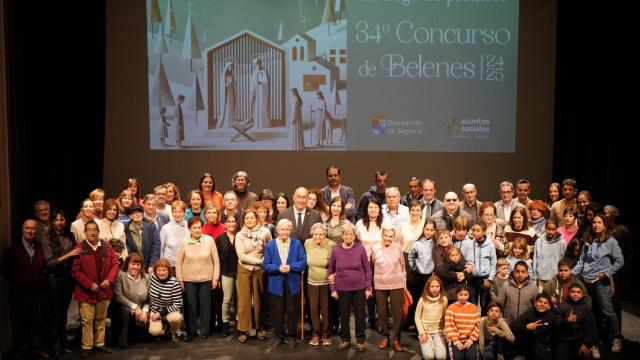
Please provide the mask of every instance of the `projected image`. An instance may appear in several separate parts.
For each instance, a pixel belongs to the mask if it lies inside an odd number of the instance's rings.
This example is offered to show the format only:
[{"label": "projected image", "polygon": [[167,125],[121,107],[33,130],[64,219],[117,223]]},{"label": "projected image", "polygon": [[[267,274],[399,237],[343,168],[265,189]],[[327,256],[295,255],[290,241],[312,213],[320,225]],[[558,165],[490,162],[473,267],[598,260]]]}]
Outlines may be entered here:
[{"label": "projected image", "polygon": [[518,33],[519,0],[483,1],[429,0],[148,0],[147,48],[148,54],[150,148],[170,150],[194,149],[203,150],[406,151],[453,152],[515,152]]},{"label": "projected image", "polygon": [[274,150],[345,150],[347,145],[347,47],[345,2],[340,0],[323,1],[309,0],[274,0],[270,1],[250,0],[208,1],[151,0],[148,9],[149,107],[150,149]]}]

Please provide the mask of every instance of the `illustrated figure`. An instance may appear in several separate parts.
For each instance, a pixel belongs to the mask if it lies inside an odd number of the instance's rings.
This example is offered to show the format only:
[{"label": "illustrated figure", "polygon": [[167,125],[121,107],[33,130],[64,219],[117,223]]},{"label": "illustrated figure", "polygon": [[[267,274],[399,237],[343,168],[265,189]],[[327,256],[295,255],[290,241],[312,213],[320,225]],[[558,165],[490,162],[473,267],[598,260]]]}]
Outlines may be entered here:
[{"label": "illustrated figure", "polygon": [[325,123],[329,120],[326,118],[331,116],[328,113],[326,105],[326,101],[321,90],[316,93],[317,98],[321,103],[319,111],[321,111],[321,115],[317,121],[315,125],[317,137],[317,141],[315,146],[319,147],[323,145],[326,138],[326,133],[325,129],[326,129]]},{"label": "illustrated figure", "polygon": [[184,103],[185,97],[184,95],[178,95],[177,99],[179,103],[176,105],[174,117],[176,124],[175,132],[175,136],[176,146],[181,149],[182,146],[182,142],[185,138],[184,133],[184,118],[183,114],[182,105]]},{"label": "illustrated figure", "polygon": [[222,87],[220,93],[224,95],[223,102],[223,106],[217,126],[217,128],[221,128],[228,127],[232,122],[236,120],[236,83],[234,75],[234,66],[233,62],[228,62],[224,67],[221,78],[225,81],[221,83]]},{"label": "illustrated figure", "polygon": [[304,150],[304,134],[302,113],[301,109],[303,104],[303,102],[300,96],[297,88],[293,88],[291,91],[292,96],[291,97],[292,121],[292,150]]},{"label": "illustrated figure", "polygon": [[268,72],[263,68],[262,60],[258,58],[253,61],[253,70],[251,76],[251,104],[252,114],[254,121],[264,127],[268,126],[270,121],[269,114],[270,110],[269,77]]},{"label": "illustrated figure", "polygon": [[160,135],[161,144],[162,146],[166,146],[167,145],[166,140],[169,136],[168,132],[168,128],[171,124],[167,121],[166,114],[167,110],[165,106],[160,109],[160,115],[162,124]]}]

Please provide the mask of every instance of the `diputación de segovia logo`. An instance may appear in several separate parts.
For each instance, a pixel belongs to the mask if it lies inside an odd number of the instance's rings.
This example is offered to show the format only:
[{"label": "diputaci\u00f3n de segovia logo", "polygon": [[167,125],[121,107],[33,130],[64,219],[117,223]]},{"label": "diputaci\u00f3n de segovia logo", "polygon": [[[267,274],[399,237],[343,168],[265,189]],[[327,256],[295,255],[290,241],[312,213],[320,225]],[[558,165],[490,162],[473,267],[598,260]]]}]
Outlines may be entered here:
[{"label": "diputaci\u00f3n de segovia logo", "polygon": [[387,129],[385,117],[385,114],[381,113],[379,113],[371,116],[371,129],[373,133],[374,134],[379,136],[385,134]]}]

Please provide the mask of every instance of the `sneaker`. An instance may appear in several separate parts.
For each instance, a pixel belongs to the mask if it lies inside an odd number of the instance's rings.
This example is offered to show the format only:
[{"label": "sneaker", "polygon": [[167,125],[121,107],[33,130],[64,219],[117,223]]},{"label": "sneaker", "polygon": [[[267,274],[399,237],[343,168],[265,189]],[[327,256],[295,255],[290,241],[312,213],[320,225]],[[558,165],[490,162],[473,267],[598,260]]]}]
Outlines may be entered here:
[{"label": "sneaker", "polygon": [[340,350],[344,350],[348,349],[351,345],[351,342],[349,341],[343,341],[339,344],[338,349]]},{"label": "sneaker", "polygon": [[595,359],[600,359],[601,357],[599,350],[597,346],[592,346],[590,350],[592,358]]},{"label": "sneaker", "polygon": [[331,346],[333,344],[332,339],[331,337],[324,337],[322,341],[322,345],[325,346]]},{"label": "sneaker", "polygon": [[614,353],[620,353],[622,348],[622,344],[620,339],[614,339],[612,343],[611,351]]},{"label": "sneaker", "polygon": [[313,335],[309,343],[309,345],[314,346],[318,346],[319,344],[319,337],[317,335]]}]

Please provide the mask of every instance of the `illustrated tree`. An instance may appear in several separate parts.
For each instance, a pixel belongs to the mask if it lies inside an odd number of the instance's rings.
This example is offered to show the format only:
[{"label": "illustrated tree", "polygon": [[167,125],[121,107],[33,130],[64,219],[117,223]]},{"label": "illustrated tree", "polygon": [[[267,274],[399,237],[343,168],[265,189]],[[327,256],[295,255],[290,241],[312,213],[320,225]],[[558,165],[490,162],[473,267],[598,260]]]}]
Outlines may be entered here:
[{"label": "illustrated tree", "polygon": [[197,34],[194,23],[193,23],[191,10],[189,10],[186,26],[181,57],[183,59],[190,59],[190,68],[193,73],[193,59],[200,59],[202,58],[200,46],[199,46]]},{"label": "illustrated tree", "polygon": [[195,112],[195,124],[198,125],[198,120],[197,113],[201,110],[205,110],[204,102],[203,97],[199,83],[198,76],[197,72],[195,72],[194,82],[191,89],[190,96],[188,97],[189,101],[186,108]]},{"label": "illustrated tree", "polygon": [[157,67],[156,74],[153,84],[152,90],[149,98],[153,101],[157,100],[158,108],[170,106],[175,106],[175,102],[172,93],[162,62],[159,62]]},{"label": "illustrated tree", "polygon": [[158,2],[158,0],[151,0],[150,9],[151,7],[151,14],[150,18],[151,24],[151,31],[153,35],[154,31],[153,27],[154,23],[161,23],[162,21],[162,16]]},{"label": "illustrated tree", "polygon": [[166,16],[164,24],[164,35],[170,36],[169,37],[171,42],[172,38],[172,34],[175,32],[176,28],[175,16],[172,4],[172,0],[168,0],[167,5],[167,9],[165,14]]},{"label": "illustrated tree", "polygon": [[336,25],[336,21],[334,4],[333,1],[335,0],[326,0],[325,6],[322,18],[322,23],[327,23],[328,34],[330,34],[330,28],[331,24]]}]

